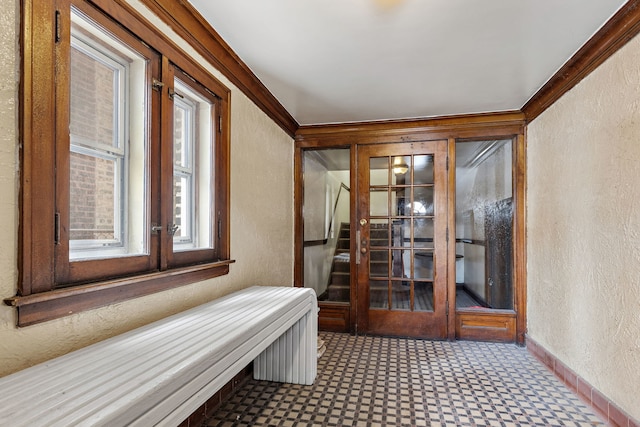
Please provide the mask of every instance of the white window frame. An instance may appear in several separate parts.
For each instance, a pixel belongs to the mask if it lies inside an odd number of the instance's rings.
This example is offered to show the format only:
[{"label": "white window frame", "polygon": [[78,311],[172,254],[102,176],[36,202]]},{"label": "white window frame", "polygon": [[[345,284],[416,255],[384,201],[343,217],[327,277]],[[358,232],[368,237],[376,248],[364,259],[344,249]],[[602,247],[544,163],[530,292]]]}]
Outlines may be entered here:
[{"label": "white window frame", "polygon": [[[177,78],[174,81],[175,93],[173,99],[174,105],[184,109],[188,118],[184,138],[183,155],[185,162],[180,164],[174,159],[173,163],[174,173],[174,180],[179,177],[185,177],[188,183],[189,211],[187,216],[183,214],[182,219],[186,221],[186,230],[177,230],[173,238],[173,250],[177,252],[212,247],[213,243],[211,213],[214,208],[213,196],[204,197],[199,193],[211,190],[211,179],[213,163],[213,158],[206,160],[206,156],[211,156],[214,149],[215,139],[211,114],[215,106],[208,100],[191,88],[187,83]],[[200,215],[208,215],[208,227],[202,224]],[[210,106],[204,112],[201,107],[204,104]],[[203,144],[207,144],[208,148],[203,150]],[[209,126],[205,131],[203,126]],[[181,231],[186,231],[183,237]],[[203,137],[203,133],[209,137]],[[205,114],[207,119],[203,120]]]}]

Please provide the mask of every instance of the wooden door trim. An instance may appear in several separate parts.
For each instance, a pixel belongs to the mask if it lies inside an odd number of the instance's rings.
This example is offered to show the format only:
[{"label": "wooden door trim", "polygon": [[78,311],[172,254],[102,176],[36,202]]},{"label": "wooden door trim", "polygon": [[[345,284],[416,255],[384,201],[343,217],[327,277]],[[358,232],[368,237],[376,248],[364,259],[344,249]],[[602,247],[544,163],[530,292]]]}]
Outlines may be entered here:
[{"label": "wooden door trim", "polygon": [[[356,148],[361,145],[403,141],[402,135],[411,135],[410,140],[424,140],[449,139],[450,173],[454,173],[455,157],[451,155],[456,149],[450,145],[462,140],[477,140],[485,138],[493,138],[497,139],[514,138],[514,200],[515,204],[514,219],[514,270],[516,334],[515,341],[523,345],[526,331],[526,172],[526,129],[523,114],[506,113],[458,117],[446,119],[442,118],[415,121],[407,130],[402,127],[408,122],[371,123],[371,127],[357,124],[326,126],[327,131],[323,132],[321,127],[303,127],[295,139],[295,201],[296,219],[295,282],[297,286],[302,286],[303,247],[298,238],[301,234],[302,213],[301,186],[302,172],[300,166],[302,148],[352,148],[351,171],[356,170]],[[448,339],[455,339],[455,327],[459,310],[456,310],[454,298],[449,299]],[[358,333],[355,322],[358,315],[357,296],[356,290],[352,288],[351,299],[351,333]],[[351,204],[352,225],[356,220],[355,197],[357,193],[356,174],[352,172],[351,177],[352,199]],[[455,212],[455,182],[451,183],[450,175],[450,191],[449,212]],[[455,285],[455,275],[450,264],[448,289],[451,294]],[[383,131],[378,135],[373,128],[378,126],[396,130],[390,133]],[[342,134],[340,128],[353,126],[352,131]],[[352,240],[355,239],[355,227],[352,227]],[[420,122],[429,124],[429,127],[420,127]],[[352,277],[357,280],[356,272],[352,269]],[[454,229],[450,223],[450,230]],[[501,315],[500,311],[494,314]]]},{"label": "wooden door trim", "polygon": [[516,312],[516,328],[515,326],[516,342],[520,345],[524,345],[525,341],[527,314],[526,310],[527,302],[526,236],[526,138],[525,134],[520,134],[514,139],[513,162],[513,199],[515,204],[514,208],[513,227],[513,269],[514,291],[514,304]]},{"label": "wooden door trim", "polygon": [[456,156],[455,146],[456,142],[456,138],[448,138],[448,169],[447,173],[448,177],[448,219],[449,239],[447,248],[448,264],[447,281],[448,279],[447,289],[448,293],[447,332],[447,338],[454,341],[456,337],[456,319],[457,315],[456,310],[456,237],[455,233],[456,227],[456,206],[455,202],[456,196],[456,178],[455,174]]},{"label": "wooden door trim", "polygon": [[[355,190],[350,192],[350,242],[355,242],[356,236],[357,212],[357,196],[359,193],[357,171],[357,146],[350,146],[350,187]],[[358,333],[358,292],[357,288],[358,278],[358,267],[355,262],[350,262],[350,275],[351,279],[350,286],[350,329],[351,333]],[[350,259],[355,260],[356,245],[350,244]]]},{"label": "wooden door trim", "polygon": [[307,144],[320,142],[325,143],[334,138],[342,139],[342,143],[387,142],[400,142],[415,136],[428,135],[432,139],[445,139],[449,137],[463,138],[466,133],[469,137],[482,136],[488,133],[496,133],[501,134],[518,133],[524,124],[525,115],[519,111],[510,111],[506,112],[445,116],[433,118],[350,123],[340,124],[300,126],[296,133],[296,142]]}]

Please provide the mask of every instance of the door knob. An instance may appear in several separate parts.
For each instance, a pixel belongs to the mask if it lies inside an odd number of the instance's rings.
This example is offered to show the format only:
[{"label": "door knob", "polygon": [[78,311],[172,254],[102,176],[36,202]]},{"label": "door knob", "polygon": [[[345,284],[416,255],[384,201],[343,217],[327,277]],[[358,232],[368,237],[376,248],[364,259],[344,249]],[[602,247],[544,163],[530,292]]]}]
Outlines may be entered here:
[{"label": "door knob", "polygon": [[366,247],[362,247],[360,250],[360,251],[362,254],[366,254],[367,253],[367,249]]}]

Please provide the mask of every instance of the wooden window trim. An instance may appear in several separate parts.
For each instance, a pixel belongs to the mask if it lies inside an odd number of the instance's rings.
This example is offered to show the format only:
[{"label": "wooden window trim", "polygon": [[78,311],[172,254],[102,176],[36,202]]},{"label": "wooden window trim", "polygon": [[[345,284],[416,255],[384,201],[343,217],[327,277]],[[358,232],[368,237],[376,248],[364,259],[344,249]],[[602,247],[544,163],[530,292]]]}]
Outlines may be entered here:
[{"label": "wooden window trim", "polygon": [[[213,109],[212,122],[213,144],[212,149],[213,157],[212,170],[225,170],[224,165],[218,164],[225,159],[224,144],[218,140],[222,135],[221,126],[221,99],[216,95],[208,92],[207,88],[217,83],[205,73],[201,73],[198,78],[192,77],[192,66],[187,70],[181,69],[167,59],[163,69],[168,70],[167,75],[163,75],[165,86],[174,89],[174,79],[179,78],[194,91],[210,101]],[[217,222],[222,213],[222,209],[217,208],[224,205],[226,192],[211,191],[212,204],[216,211],[212,216],[212,226],[215,241],[214,248],[199,248],[183,251],[175,251],[168,235],[164,233],[162,237],[168,240],[162,246],[167,249],[166,258],[168,268],[174,268],[205,261],[216,256],[222,247],[218,241]],[[161,132],[165,135],[161,138],[165,143],[169,142],[173,143],[173,120],[162,120]],[[161,224],[167,224],[173,221],[173,203],[163,207]],[[163,173],[162,182],[163,191],[172,191],[174,174]],[[164,157],[161,161],[163,171],[173,170],[173,159],[168,154],[174,151],[164,151]],[[166,103],[163,110],[174,111],[174,104],[166,96],[162,101]]]},{"label": "wooden window trim", "polygon": [[[201,66],[191,59],[172,41],[158,30],[132,7],[120,1],[104,0],[85,0],[149,45],[205,85],[219,97],[220,121],[221,130],[216,154],[222,157],[217,165],[225,172],[219,178],[222,185],[216,187],[217,199],[221,222],[218,254],[215,261],[159,271],[145,272],[124,277],[64,287],[55,281],[56,264],[55,259],[56,166],[55,162],[56,118],[55,76],[58,66],[55,47],[56,39],[56,9],[68,7],[70,0],[22,0],[21,5],[21,25],[20,40],[22,56],[20,94],[20,177],[21,181],[19,239],[19,279],[17,295],[3,300],[6,304],[17,308],[19,326],[29,325],[176,287],[228,274],[230,266],[234,261],[230,259],[230,136],[230,90],[214,78]],[[159,173],[152,172],[151,181],[159,180]]]},{"label": "wooden window trim", "polygon": [[38,293],[26,296],[18,296],[5,299],[6,304],[17,308],[18,316],[18,327],[26,326],[62,317],[79,312],[101,307],[200,281],[224,275],[229,273],[229,265],[236,261],[229,260],[175,269],[77,286]]},{"label": "wooden window trim", "polygon": [[[153,256],[159,251],[158,240],[155,235],[148,239],[148,253],[103,259],[90,259],[70,261],[69,229],[64,225],[69,223],[70,189],[70,157],[69,153],[70,135],[69,95],[71,83],[69,61],[71,47],[68,43],[60,42],[54,46],[57,54],[55,114],[57,124],[55,141],[56,151],[54,180],[56,184],[54,196],[55,211],[59,219],[56,232],[54,286],[93,281],[96,276],[113,277],[116,270],[119,277],[143,271],[155,271],[158,267],[158,258]],[[71,18],[67,11],[71,5],[82,14],[118,38],[141,55],[149,65],[143,84],[149,84],[151,79],[160,77],[160,55],[140,40],[86,2],[70,0],[59,0],[59,10],[66,12],[58,14],[59,27],[58,32],[60,40],[70,40]],[[145,101],[148,110],[146,119],[151,123],[160,122],[160,103],[161,97],[158,91],[146,90]],[[146,122],[150,152],[147,168],[152,171],[157,167],[156,153],[157,129]],[[153,178],[147,180],[149,194],[160,193]],[[159,222],[157,214],[151,214],[147,221],[153,223]],[[35,181],[41,177],[37,175],[31,178]],[[155,207],[149,207],[152,212]]]}]

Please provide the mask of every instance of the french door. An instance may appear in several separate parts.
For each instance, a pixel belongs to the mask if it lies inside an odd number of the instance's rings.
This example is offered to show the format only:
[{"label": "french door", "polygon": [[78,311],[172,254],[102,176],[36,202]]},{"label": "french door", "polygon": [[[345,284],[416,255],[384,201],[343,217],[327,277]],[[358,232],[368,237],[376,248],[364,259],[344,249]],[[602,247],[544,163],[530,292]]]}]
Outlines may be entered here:
[{"label": "french door", "polygon": [[447,140],[410,143],[360,145],[357,149],[357,197],[355,259],[357,266],[357,326],[360,333],[433,338],[447,338],[447,193],[448,189],[447,168]]}]

